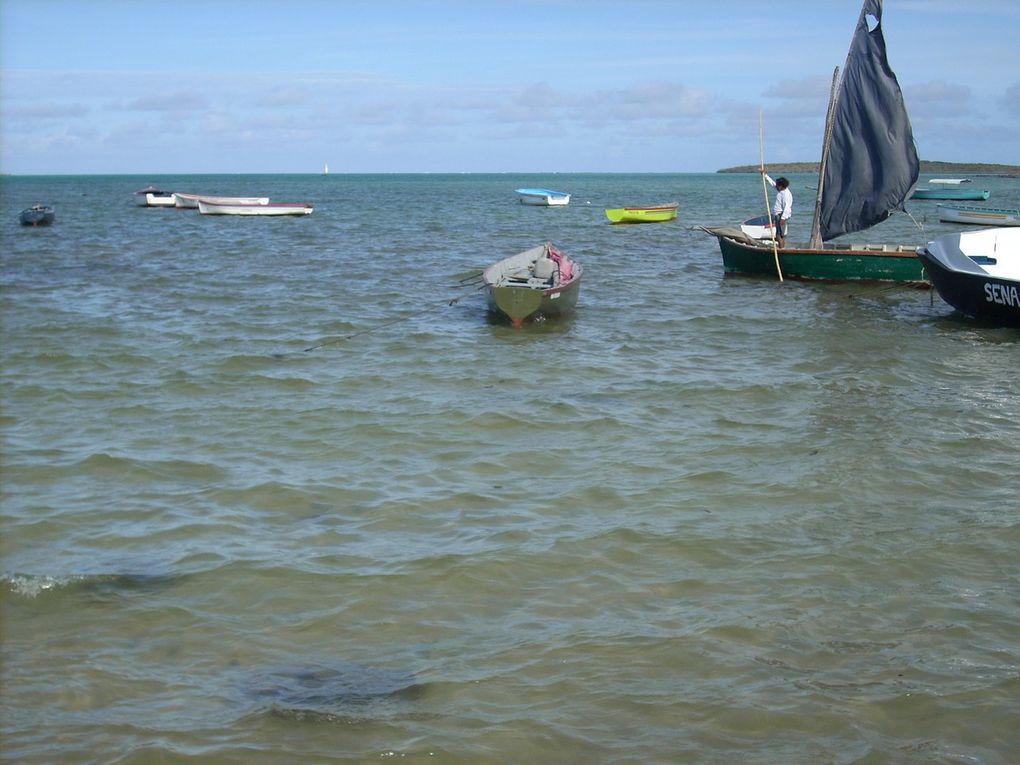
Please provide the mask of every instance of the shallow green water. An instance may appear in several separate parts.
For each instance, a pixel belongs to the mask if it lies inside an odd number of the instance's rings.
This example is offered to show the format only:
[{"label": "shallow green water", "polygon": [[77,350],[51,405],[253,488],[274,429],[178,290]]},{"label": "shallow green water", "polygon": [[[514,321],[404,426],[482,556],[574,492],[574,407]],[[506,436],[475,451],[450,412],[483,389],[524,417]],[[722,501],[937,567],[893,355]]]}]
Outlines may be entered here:
[{"label": "shallow green water", "polygon": [[[730,224],[759,213],[761,188],[756,175],[22,177],[2,179],[2,660],[0,757],[9,762],[313,763],[386,761],[462,763],[1011,763],[1020,751],[1019,716],[1020,332],[968,322],[926,291],[724,278],[716,241],[689,226]],[[471,277],[492,261],[549,239],[586,266],[577,315],[516,330],[490,319]],[[186,191],[315,202],[315,214],[300,219],[208,218],[193,212],[136,208],[132,192],[152,182]],[[901,215],[854,239],[916,243],[957,228],[937,222],[934,203],[910,203],[926,234]],[[680,201],[678,222],[610,227],[603,207]],[[530,184],[571,191],[568,208],[518,206],[512,189]],[[794,176],[794,241],[807,237],[812,178]],[[21,229],[16,212],[38,200],[55,205],[58,220],[51,229]],[[987,178],[996,207],[1020,206],[1016,180]]]}]

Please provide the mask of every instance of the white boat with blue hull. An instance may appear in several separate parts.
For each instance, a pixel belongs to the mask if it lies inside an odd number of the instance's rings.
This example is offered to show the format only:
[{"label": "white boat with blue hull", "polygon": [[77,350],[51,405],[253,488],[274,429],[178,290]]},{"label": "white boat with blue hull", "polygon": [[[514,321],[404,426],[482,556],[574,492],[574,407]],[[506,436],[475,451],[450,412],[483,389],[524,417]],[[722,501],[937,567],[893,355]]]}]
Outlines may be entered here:
[{"label": "white boat with blue hull", "polygon": [[557,206],[568,205],[570,198],[570,193],[541,188],[519,188],[514,191],[519,195],[521,204],[536,206]]}]

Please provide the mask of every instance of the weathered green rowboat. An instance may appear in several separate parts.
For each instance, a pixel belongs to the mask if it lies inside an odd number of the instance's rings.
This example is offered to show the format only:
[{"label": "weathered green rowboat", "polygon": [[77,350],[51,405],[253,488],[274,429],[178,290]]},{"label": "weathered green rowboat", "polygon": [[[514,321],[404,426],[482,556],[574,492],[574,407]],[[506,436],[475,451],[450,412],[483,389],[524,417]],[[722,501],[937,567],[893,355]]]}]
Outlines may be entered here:
[{"label": "weathered green rowboat", "polygon": [[526,318],[556,316],[572,311],[577,303],[583,270],[581,265],[547,243],[497,262],[483,272],[483,281],[488,291],[489,308],[493,313],[507,316],[515,327],[520,327]]}]

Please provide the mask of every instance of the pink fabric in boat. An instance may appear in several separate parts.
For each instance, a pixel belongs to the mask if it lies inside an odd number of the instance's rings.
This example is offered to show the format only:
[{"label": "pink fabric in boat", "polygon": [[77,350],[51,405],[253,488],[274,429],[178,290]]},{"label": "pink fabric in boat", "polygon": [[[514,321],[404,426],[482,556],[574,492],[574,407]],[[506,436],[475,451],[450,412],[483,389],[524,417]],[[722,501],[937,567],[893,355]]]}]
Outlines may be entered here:
[{"label": "pink fabric in boat", "polygon": [[561,282],[565,282],[570,280],[572,275],[573,265],[572,261],[564,256],[558,251],[549,246],[549,257],[558,264]]}]

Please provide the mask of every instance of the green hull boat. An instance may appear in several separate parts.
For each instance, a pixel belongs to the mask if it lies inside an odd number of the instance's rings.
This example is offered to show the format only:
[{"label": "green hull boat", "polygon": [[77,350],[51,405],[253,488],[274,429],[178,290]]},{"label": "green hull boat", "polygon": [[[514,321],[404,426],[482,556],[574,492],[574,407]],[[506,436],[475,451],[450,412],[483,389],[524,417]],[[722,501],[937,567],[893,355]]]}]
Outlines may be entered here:
[{"label": "green hull boat", "polygon": [[974,201],[987,200],[990,196],[990,191],[986,190],[974,190],[951,188],[938,188],[934,189],[918,189],[914,191],[911,197],[912,199],[927,200],[937,200]]},{"label": "green hull boat", "polygon": [[822,249],[792,246],[774,251],[771,242],[758,242],[745,237],[728,236],[711,230],[718,237],[725,273],[730,274],[767,276],[776,277],[776,253],[783,277],[796,280],[870,283],[891,282],[914,286],[928,286],[929,282],[923,267],[916,254],[917,245],[840,245],[826,244]]},{"label": "green hull boat", "polygon": [[514,327],[520,327],[527,318],[558,316],[572,311],[577,303],[583,269],[581,265],[547,243],[497,262],[484,271],[483,280],[488,292],[489,309],[492,313],[509,318]]},{"label": "green hull boat", "polygon": [[726,274],[756,275],[809,281],[927,285],[929,280],[916,254],[916,245],[835,244],[830,240],[867,229],[887,219],[895,211],[904,209],[903,203],[919,176],[919,165],[911,127],[898,82],[889,65],[882,28],[882,0],[864,0],[842,76],[836,69],[825,126],[821,166],[809,243],[776,248],[771,241],[756,241],[734,227],[701,229],[717,237]]},{"label": "green hull boat", "polygon": [[605,210],[605,215],[613,224],[630,223],[642,223],[663,222],[675,220],[677,216],[678,202],[662,205],[643,207],[610,208]]}]

